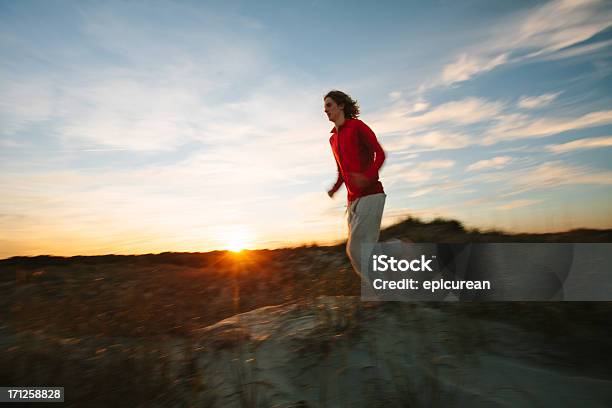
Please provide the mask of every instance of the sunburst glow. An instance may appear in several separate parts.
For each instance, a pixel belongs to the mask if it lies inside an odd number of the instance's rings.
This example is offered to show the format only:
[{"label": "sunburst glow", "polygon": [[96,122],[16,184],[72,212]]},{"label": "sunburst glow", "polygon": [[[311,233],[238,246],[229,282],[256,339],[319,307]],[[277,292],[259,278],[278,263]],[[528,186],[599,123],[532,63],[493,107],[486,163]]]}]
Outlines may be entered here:
[{"label": "sunburst glow", "polygon": [[220,233],[223,244],[225,248],[231,251],[235,252],[239,252],[249,247],[252,243],[252,235],[246,227],[242,226],[231,226],[226,228]]}]

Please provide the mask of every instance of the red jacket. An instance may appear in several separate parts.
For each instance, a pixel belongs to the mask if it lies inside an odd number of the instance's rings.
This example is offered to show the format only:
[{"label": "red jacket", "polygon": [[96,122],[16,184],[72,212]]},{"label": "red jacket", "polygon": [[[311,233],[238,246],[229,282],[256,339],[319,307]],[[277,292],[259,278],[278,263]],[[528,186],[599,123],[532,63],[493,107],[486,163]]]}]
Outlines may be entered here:
[{"label": "red jacket", "polygon": [[[337,132],[335,126],[331,131],[330,143],[338,168],[338,180],[332,189],[335,193],[344,181],[347,188],[349,202],[363,196],[384,192],[378,173],[385,159],[385,154],[374,133],[365,123],[358,119],[347,119]],[[368,185],[360,187],[355,184],[348,174],[353,172],[365,175],[369,181]]]}]

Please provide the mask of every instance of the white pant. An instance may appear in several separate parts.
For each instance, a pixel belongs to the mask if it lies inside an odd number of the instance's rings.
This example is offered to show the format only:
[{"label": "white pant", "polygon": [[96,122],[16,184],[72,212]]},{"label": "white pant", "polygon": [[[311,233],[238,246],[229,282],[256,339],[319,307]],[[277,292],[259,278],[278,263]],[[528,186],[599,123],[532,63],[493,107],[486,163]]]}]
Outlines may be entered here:
[{"label": "white pant", "polygon": [[356,273],[363,278],[362,268],[360,267],[362,259],[362,244],[373,244],[377,243],[379,238],[381,221],[387,194],[379,193],[358,198],[349,204],[347,222],[348,220],[349,235],[346,248],[347,254]]}]

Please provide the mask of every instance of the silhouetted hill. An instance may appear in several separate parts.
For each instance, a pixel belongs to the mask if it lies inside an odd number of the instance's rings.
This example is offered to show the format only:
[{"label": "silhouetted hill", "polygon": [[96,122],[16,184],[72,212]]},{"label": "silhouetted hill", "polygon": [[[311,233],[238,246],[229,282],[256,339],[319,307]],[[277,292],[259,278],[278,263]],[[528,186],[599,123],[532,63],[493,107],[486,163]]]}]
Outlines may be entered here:
[{"label": "silhouetted hill", "polygon": [[531,234],[527,233],[508,233],[496,230],[482,231],[475,229],[466,230],[462,223],[456,220],[450,220],[438,218],[428,222],[424,222],[416,218],[409,218],[403,221],[382,230],[380,240],[385,241],[393,238],[408,239],[414,242],[447,243],[470,242],[560,242],[572,243],[612,242],[612,229],[576,229],[564,232]]}]

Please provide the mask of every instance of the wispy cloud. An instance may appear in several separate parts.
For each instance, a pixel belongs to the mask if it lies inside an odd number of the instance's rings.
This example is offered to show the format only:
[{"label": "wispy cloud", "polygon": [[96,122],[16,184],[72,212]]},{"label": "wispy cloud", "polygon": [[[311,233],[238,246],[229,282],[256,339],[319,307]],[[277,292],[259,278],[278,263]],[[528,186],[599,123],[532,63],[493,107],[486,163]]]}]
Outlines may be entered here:
[{"label": "wispy cloud", "polygon": [[446,169],[450,168],[454,166],[455,162],[454,160],[431,160],[417,165],[417,168],[427,170],[442,169]]},{"label": "wispy cloud", "polygon": [[472,143],[470,137],[461,133],[451,132],[432,131],[421,135],[411,135],[395,137],[386,143],[386,148],[391,151],[401,151],[408,150],[414,152],[433,150],[452,149],[456,149],[466,147]]},{"label": "wispy cloud", "polygon": [[595,169],[584,166],[569,165],[559,161],[554,161],[541,164],[534,167],[528,167],[515,170],[481,174],[474,178],[472,182],[481,182],[497,184],[503,186],[499,191],[500,195],[504,189],[514,195],[536,189],[539,190],[574,185],[598,185],[607,186],[612,185],[612,171]]},{"label": "wispy cloud", "polygon": [[458,124],[465,125],[480,122],[491,118],[501,112],[503,104],[499,102],[491,102],[484,99],[472,97],[460,100],[448,102],[440,105],[426,113],[418,116],[414,116],[409,118],[412,125],[422,126],[448,122],[452,124]]},{"label": "wispy cloud", "polygon": [[418,189],[408,194],[408,197],[413,198],[424,196],[436,190],[432,187],[427,187],[425,188]]},{"label": "wispy cloud", "polygon": [[415,102],[413,106],[413,112],[418,113],[416,112],[421,112],[428,109],[430,105],[429,103],[423,100],[419,100]]},{"label": "wispy cloud", "polygon": [[406,184],[413,186],[421,185],[429,181],[437,174],[437,180],[442,180],[447,178],[443,173],[455,165],[455,161],[451,160],[432,160],[418,163],[410,163],[394,164],[383,168],[382,176],[386,183],[391,186],[397,183]]},{"label": "wispy cloud", "polygon": [[498,123],[491,128],[483,140],[485,144],[492,144],[500,141],[549,136],[567,131],[606,125],[612,123],[612,110],[599,111],[591,112],[575,118],[542,118],[538,119],[519,114],[504,115],[497,117]]},{"label": "wispy cloud", "polygon": [[[253,36],[240,36],[235,27],[228,27],[216,12],[209,12],[203,7],[174,4],[159,4],[155,7],[147,7],[134,3],[118,7],[110,3],[81,7],[78,41],[73,37],[59,47],[63,51],[45,51],[33,44],[24,45],[31,54],[50,53],[39,57],[57,61],[53,74],[14,71],[10,73],[0,71],[1,82],[9,85],[0,104],[3,133],[8,134],[45,122],[49,133],[56,135],[67,147],[94,146],[135,150],[171,150],[191,141],[251,135],[260,129],[236,119],[236,115],[243,115],[241,108],[249,108],[250,91],[259,87],[274,86],[276,78],[266,75],[269,65],[269,56],[264,45]],[[91,59],[87,49],[101,50],[98,59]],[[169,25],[160,22],[179,18],[182,23]],[[228,93],[227,89],[235,89],[237,83],[244,84],[239,92]],[[79,66],[78,70],[63,71],[75,65]],[[252,27],[255,21],[248,18],[247,26]]]},{"label": "wispy cloud", "polygon": [[562,93],[558,92],[556,93],[549,93],[537,96],[530,97],[526,96],[521,97],[517,104],[519,108],[528,109],[533,109],[548,105]]},{"label": "wispy cloud", "polygon": [[400,91],[393,91],[389,93],[389,97],[393,100],[397,100],[401,98],[402,96],[402,92]]},{"label": "wispy cloud", "polygon": [[[438,149],[456,149],[463,148],[475,143],[488,145],[509,140],[546,137],[568,131],[608,125],[612,123],[612,110],[605,110],[590,112],[574,118],[533,116],[531,112],[521,113],[513,111],[501,101],[492,101],[482,98],[468,98],[460,100],[447,102],[429,109],[426,113],[415,115],[411,108],[404,103],[398,103],[391,109],[373,114],[373,124],[378,133],[390,135],[386,146],[392,151],[424,151]],[[561,92],[531,97],[523,97],[518,104],[528,110],[543,106],[555,99]],[[481,126],[485,135],[480,138],[469,136],[463,129],[476,124]],[[443,126],[448,130],[432,130]]]},{"label": "wispy cloud", "polygon": [[532,57],[554,52],[580,43],[609,27],[611,14],[604,1],[598,0],[557,0],[545,4],[529,12],[528,17],[521,21],[518,34],[512,42],[513,47],[536,47],[534,51],[526,55]]},{"label": "wispy cloud", "polygon": [[503,21],[497,21],[492,29],[484,35],[483,41],[458,53],[454,60],[443,68],[438,80],[434,81],[429,87],[439,84],[448,85],[468,80],[479,74],[489,71],[501,65],[539,58],[549,57],[569,47],[574,47],[571,51],[573,56],[592,51],[593,45],[582,45],[581,43],[607,28],[612,20],[612,13],[602,0],[556,0],[533,8]]},{"label": "wispy cloud", "polygon": [[577,184],[612,185],[612,171],[604,170],[595,170],[587,167],[567,165],[559,162],[544,163],[530,172],[526,172],[523,177],[519,177],[514,182],[515,184],[522,185],[533,188],[538,187],[547,187]]},{"label": "wispy cloud", "polygon": [[467,54],[462,54],[452,63],[444,67],[441,77],[442,84],[451,84],[468,80],[475,75],[487,72],[507,62],[508,58],[507,52],[494,57],[476,56],[471,56]]},{"label": "wispy cloud", "polygon": [[565,143],[552,145],[549,145],[545,148],[549,151],[555,153],[565,153],[577,150],[593,149],[597,148],[608,147],[612,146],[612,136],[607,136],[605,137],[600,137],[586,138],[580,139]]},{"label": "wispy cloud", "polygon": [[422,114],[414,115],[414,106],[403,101],[395,104],[391,107],[369,115],[373,124],[380,133],[385,133],[408,132],[413,133],[420,129],[424,129],[432,125],[445,123],[451,125],[466,125],[489,120],[499,114],[502,110],[504,105],[500,102],[490,102],[483,98],[472,97],[459,100],[447,102],[439,105]]},{"label": "wispy cloud", "polygon": [[496,209],[501,210],[509,210],[528,206],[536,204],[541,202],[541,200],[527,199],[522,199],[518,200],[514,200],[502,205],[495,207]]},{"label": "wispy cloud", "polygon": [[[429,183],[425,186],[417,189],[409,193],[408,197],[412,198],[416,198],[428,195],[432,193],[436,194],[440,194],[440,192],[451,192],[455,194],[467,194],[472,193],[475,191],[468,188],[468,189],[465,188],[469,183],[453,181],[447,180],[449,181],[445,181],[434,183]],[[440,179],[445,179],[445,177],[440,177]]]},{"label": "wispy cloud", "polygon": [[491,159],[487,159],[478,161],[469,165],[466,169],[466,171],[474,171],[493,168],[498,169],[502,168],[512,160],[512,158],[508,156],[498,156]]},{"label": "wispy cloud", "polygon": [[576,57],[594,53],[601,51],[603,49],[612,45],[612,40],[606,40],[589,44],[566,48],[549,55],[545,56],[539,58],[539,60],[546,61],[553,61],[563,59]]}]

